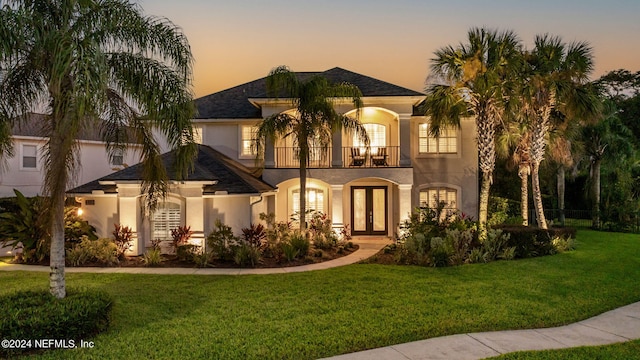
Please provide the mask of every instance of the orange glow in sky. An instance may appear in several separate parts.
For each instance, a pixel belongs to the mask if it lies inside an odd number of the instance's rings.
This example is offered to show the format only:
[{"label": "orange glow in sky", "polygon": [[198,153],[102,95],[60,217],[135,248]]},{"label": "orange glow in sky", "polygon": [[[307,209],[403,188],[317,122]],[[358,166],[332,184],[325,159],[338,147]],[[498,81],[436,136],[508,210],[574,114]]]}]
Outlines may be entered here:
[{"label": "orange glow in sky", "polygon": [[436,1],[422,0],[327,0],[323,1],[287,0],[239,0],[233,1],[179,0],[145,0],[139,2],[146,14],[166,17],[182,28],[190,42],[195,59],[194,72],[194,90],[196,98],[266,76],[271,69],[285,64],[295,71],[323,71],[337,66],[422,92],[429,72],[429,60],[438,48],[463,42],[470,27],[483,27],[514,30],[529,48],[535,35],[545,33],[561,36],[565,42],[586,41],[593,47],[595,58],[594,79],[608,71],[623,68],[633,71],[640,71],[640,20],[640,0],[545,0],[531,1],[491,0],[487,1],[463,0]]}]

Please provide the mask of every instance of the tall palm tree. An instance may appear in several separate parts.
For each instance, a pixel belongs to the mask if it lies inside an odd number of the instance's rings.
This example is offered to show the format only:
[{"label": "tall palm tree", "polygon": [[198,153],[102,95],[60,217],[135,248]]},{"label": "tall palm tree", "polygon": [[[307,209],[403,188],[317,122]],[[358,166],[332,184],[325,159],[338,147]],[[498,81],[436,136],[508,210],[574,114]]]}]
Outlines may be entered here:
[{"label": "tall palm tree", "polygon": [[511,31],[500,32],[473,27],[468,33],[468,43],[456,47],[448,46],[435,52],[435,57],[431,61],[431,76],[443,83],[428,86],[425,104],[425,113],[430,119],[432,135],[438,136],[441,128],[451,126],[459,127],[461,116],[475,116],[477,131],[477,143],[479,155],[479,165],[482,175],[479,208],[479,220],[483,229],[487,221],[489,192],[492,181],[492,174],[495,167],[495,137],[497,126],[502,120],[509,100],[514,78],[512,75],[517,68],[520,57],[520,43],[516,35]]},{"label": "tall palm tree", "polygon": [[349,100],[358,111],[363,105],[361,98],[362,94],[356,86],[348,83],[333,84],[324,77],[317,75],[307,79],[301,79],[286,66],[279,66],[271,71],[267,78],[266,86],[269,96],[277,98],[282,97],[289,99],[295,112],[284,112],[272,115],[264,119],[259,126],[257,132],[257,153],[262,155],[266,139],[274,142],[276,137],[290,137],[297,149],[296,156],[299,161],[300,195],[299,199],[300,219],[300,228],[304,230],[306,226],[306,188],[307,164],[310,159],[312,145],[319,146],[323,153],[327,151],[331,143],[332,133],[343,129],[351,133],[355,131],[359,138],[368,146],[369,140],[366,130],[359,120],[336,112],[334,104],[339,101]]},{"label": "tall palm tree", "polygon": [[531,146],[530,151],[533,198],[539,228],[547,229],[547,224],[544,213],[539,178],[539,167],[544,158],[549,132],[551,128],[551,114],[556,111],[568,114],[568,118],[586,118],[597,112],[597,99],[586,84],[589,75],[593,69],[593,56],[590,46],[584,42],[565,44],[560,38],[547,35],[540,35],[535,38],[535,47],[531,52],[525,53],[526,65],[521,75],[522,83],[522,104],[525,112],[531,113]]},{"label": "tall palm tree", "polygon": [[529,152],[530,132],[525,121],[512,120],[504,124],[505,128],[500,131],[498,135],[496,144],[497,154],[504,158],[508,158],[510,161],[507,166],[516,166],[518,175],[520,179],[521,189],[520,207],[522,220],[522,225],[528,226],[528,180],[530,173],[530,163]]},{"label": "tall palm tree", "polygon": [[606,160],[613,161],[623,161],[630,158],[634,155],[633,134],[620,120],[616,114],[617,111],[612,101],[606,100],[604,106],[603,117],[596,123],[587,125],[582,127],[580,133],[580,137],[583,144],[585,154],[588,158],[589,164],[589,175],[591,186],[590,192],[592,203],[592,216],[594,228],[600,228],[601,217],[600,214],[601,170],[602,162]]},{"label": "tall palm tree", "polygon": [[[66,295],[64,260],[64,213],[65,191],[78,165],[78,134],[84,129],[100,127],[108,154],[112,158],[134,140],[142,145],[140,156],[144,167],[142,190],[147,195],[146,204],[151,210],[167,191],[166,172],[159,157],[160,149],[152,134],[153,126],[162,131],[171,147],[177,150],[177,165],[181,176],[190,168],[195,151],[191,123],[193,109],[190,85],[193,61],[187,39],[179,28],[166,19],[144,16],[138,6],[126,0],[64,0],[60,1],[15,0],[3,1],[0,13],[0,68],[5,70],[0,90],[0,156],[12,156],[10,129],[14,123],[26,120],[28,113],[38,107],[46,107],[46,121],[41,124],[42,136],[47,138],[42,155],[44,162],[44,192],[50,200],[51,216],[50,291],[57,299]],[[134,138],[130,138],[128,129],[132,129]]]}]

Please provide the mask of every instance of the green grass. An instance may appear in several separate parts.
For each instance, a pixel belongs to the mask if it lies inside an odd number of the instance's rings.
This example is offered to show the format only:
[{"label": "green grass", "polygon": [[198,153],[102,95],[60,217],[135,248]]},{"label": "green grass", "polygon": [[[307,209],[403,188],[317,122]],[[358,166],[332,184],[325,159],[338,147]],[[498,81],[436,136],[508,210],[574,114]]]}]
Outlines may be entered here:
[{"label": "green grass", "polygon": [[623,343],[603,346],[589,347],[583,347],[567,349],[540,351],[520,352],[508,354],[490,359],[501,360],[582,360],[586,359],[595,360],[636,360],[640,359],[640,340],[636,340]]},{"label": "green grass", "polygon": [[[548,327],[571,323],[640,300],[640,240],[638,235],[598,232],[582,230],[578,235],[578,247],[576,251],[540,258],[443,268],[431,268],[359,264],[322,271],[277,275],[217,276],[177,276],[118,274],[67,274],[67,286],[104,290],[116,299],[112,326],[107,332],[95,337],[95,348],[53,351],[44,354],[44,358],[95,358],[106,359],[139,358],[310,359],[451,334],[509,329]],[[26,289],[47,289],[47,273],[0,271],[0,293]]]}]

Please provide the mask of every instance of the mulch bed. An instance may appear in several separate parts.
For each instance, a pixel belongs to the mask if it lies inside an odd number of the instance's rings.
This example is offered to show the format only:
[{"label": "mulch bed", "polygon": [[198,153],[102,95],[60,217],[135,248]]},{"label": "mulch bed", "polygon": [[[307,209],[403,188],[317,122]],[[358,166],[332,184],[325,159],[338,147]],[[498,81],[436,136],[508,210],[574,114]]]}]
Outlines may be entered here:
[{"label": "mulch bed", "polygon": [[[339,250],[337,249],[321,250],[320,256],[314,256],[317,250],[314,249],[310,250],[310,254],[301,259],[296,259],[290,262],[285,259],[278,260],[274,258],[263,257],[260,262],[255,268],[274,268],[298,266],[324,262],[336,259],[350,254],[357,250],[359,246],[354,244],[352,248]],[[161,268],[194,268],[198,267],[194,263],[180,260],[174,255],[170,255],[162,254],[163,260],[160,264],[152,267]],[[95,263],[85,264],[80,267],[147,267],[143,261],[143,256],[137,256],[133,257],[127,257],[127,259],[114,266],[106,266],[102,264]],[[243,268],[232,261],[213,260],[209,263],[209,267],[216,268]],[[30,263],[33,265],[41,265],[48,266],[50,262],[46,259],[38,263]],[[73,267],[68,264],[67,267]]]}]

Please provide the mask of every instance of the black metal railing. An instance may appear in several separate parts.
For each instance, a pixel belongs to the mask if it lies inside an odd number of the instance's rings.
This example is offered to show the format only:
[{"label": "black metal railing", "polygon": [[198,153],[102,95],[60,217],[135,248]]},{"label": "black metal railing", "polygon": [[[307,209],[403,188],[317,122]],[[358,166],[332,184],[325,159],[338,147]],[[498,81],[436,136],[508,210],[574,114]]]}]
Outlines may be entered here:
[{"label": "black metal railing", "polygon": [[[400,158],[400,146],[387,146],[383,147],[342,147],[342,166],[345,168],[369,168],[398,167]],[[275,147],[275,168],[300,168],[299,147]],[[311,147],[310,154],[307,164],[307,168],[328,168],[332,167],[332,148]]]}]

